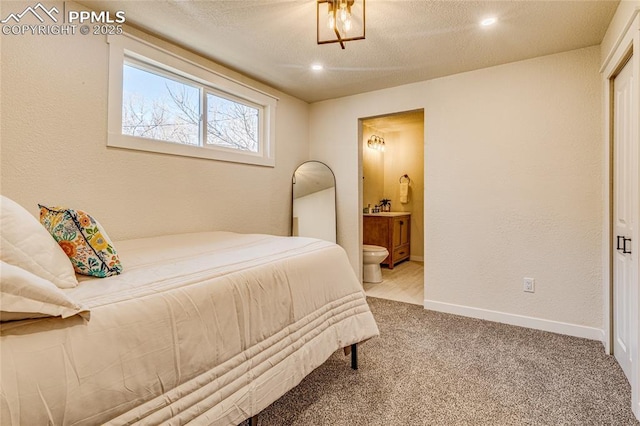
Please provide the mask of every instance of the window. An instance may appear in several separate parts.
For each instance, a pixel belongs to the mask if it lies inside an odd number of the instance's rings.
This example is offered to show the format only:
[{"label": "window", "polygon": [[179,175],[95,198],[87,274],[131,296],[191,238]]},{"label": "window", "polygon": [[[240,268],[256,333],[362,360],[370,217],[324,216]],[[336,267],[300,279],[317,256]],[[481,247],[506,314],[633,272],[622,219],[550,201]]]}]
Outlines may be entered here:
[{"label": "window", "polygon": [[123,69],[122,135],[126,135],[189,145],[199,146],[200,121],[199,88],[171,78],[163,76],[125,62]]},{"label": "window", "polygon": [[258,139],[259,109],[254,107],[230,100],[224,98],[213,94],[208,93],[206,98],[207,102],[207,144],[220,147],[224,147],[243,151],[258,152],[259,148]]},{"label": "window", "polygon": [[120,36],[109,37],[110,50],[109,131],[107,146],[269,166],[274,166],[274,132],[276,98],[216,73],[190,61],[129,36]]}]

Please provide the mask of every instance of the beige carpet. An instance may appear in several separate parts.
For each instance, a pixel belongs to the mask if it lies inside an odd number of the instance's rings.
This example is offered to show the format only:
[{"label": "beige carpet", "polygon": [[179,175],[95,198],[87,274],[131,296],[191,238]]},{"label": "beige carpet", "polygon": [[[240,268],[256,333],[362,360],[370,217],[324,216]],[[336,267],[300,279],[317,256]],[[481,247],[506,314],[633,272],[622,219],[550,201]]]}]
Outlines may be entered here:
[{"label": "beige carpet", "polygon": [[630,388],[621,370],[612,357],[604,355],[601,343],[587,340],[429,311],[419,306],[369,297],[369,301],[382,335],[363,344],[359,351],[360,370],[354,371],[349,368],[349,358],[337,353],[312,373],[299,385],[257,416],[258,425],[561,425],[628,425],[637,424],[630,409]]}]

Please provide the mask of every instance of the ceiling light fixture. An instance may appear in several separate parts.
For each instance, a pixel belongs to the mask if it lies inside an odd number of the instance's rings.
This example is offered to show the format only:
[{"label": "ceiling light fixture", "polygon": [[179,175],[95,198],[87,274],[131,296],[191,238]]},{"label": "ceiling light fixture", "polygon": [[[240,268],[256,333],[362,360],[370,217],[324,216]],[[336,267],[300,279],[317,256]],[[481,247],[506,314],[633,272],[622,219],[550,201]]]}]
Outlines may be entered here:
[{"label": "ceiling light fixture", "polygon": [[317,0],[317,44],[340,43],[341,49],[345,49],[345,42],[365,39],[365,0]]},{"label": "ceiling light fixture", "polygon": [[319,71],[323,70],[324,67],[320,64],[313,64],[312,66],[311,64],[311,69],[315,71]]},{"label": "ceiling light fixture", "polygon": [[496,23],[497,22],[497,18],[493,17],[489,17],[485,19],[483,19],[480,23],[481,25],[485,27],[490,26]]}]

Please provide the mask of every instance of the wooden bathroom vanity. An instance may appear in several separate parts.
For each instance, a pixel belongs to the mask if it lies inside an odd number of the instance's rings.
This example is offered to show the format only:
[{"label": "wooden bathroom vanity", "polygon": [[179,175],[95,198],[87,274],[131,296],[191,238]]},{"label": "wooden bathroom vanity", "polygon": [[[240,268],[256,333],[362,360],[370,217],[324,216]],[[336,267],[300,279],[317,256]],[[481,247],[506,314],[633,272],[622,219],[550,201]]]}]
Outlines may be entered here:
[{"label": "wooden bathroom vanity", "polygon": [[381,212],[383,213],[363,214],[363,244],[374,245],[385,247],[390,254],[380,263],[388,266],[390,270],[399,262],[410,258],[410,224],[411,220],[410,213],[406,212]]}]

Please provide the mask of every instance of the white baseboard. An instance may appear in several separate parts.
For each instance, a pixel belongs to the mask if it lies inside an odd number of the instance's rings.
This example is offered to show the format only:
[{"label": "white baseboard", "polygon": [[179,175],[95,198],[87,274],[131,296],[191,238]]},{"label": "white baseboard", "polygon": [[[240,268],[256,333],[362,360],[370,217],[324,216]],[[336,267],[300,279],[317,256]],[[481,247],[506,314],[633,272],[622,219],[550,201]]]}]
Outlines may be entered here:
[{"label": "white baseboard", "polygon": [[424,308],[431,310],[502,323],[577,337],[600,341],[602,342],[604,338],[604,334],[603,330],[596,328],[549,320],[507,313],[465,306],[424,299]]},{"label": "white baseboard", "polygon": [[409,260],[411,261],[424,262],[424,257],[422,256],[416,256],[410,255],[410,256]]},{"label": "white baseboard", "polygon": [[599,339],[602,343],[604,347],[603,349],[607,355],[613,355],[613,353],[611,349],[610,350],[609,345],[607,341],[607,337],[604,329],[600,330],[600,339]]}]

